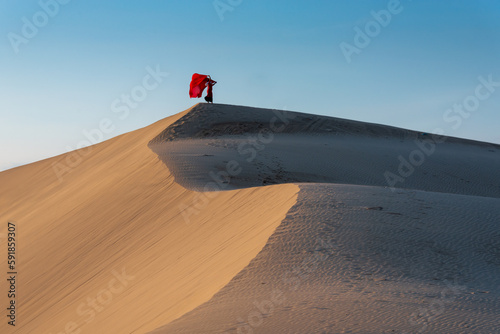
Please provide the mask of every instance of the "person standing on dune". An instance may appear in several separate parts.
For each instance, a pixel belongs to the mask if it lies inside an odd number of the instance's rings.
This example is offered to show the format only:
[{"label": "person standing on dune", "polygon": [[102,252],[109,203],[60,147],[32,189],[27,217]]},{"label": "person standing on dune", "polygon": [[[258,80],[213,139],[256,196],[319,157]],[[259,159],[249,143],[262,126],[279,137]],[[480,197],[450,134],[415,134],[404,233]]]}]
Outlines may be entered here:
[{"label": "person standing on dune", "polygon": [[207,102],[208,103],[213,103],[213,87],[217,82],[213,80],[212,80],[210,76],[208,76],[208,80],[207,84],[208,88],[207,91],[207,95],[205,98],[205,99]]},{"label": "person standing on dune", "polygon": [[209,103],[213,103],[213,87],[217,82],[211,79],[210,75],[204,75],[196,73],[192,76],[191,84],[190,82],[190,88],[189,92],[190,98],[201,98],[205,88],[208,87],[207,95],[204,99]]}]

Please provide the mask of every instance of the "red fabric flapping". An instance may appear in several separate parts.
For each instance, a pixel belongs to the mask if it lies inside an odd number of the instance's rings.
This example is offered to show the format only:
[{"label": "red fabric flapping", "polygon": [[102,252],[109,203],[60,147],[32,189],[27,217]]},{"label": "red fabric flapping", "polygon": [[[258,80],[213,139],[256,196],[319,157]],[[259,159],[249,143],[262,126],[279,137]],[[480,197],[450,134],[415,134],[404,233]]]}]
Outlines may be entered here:
[{"label": "red fabric flapping", "polygon": [[209,80],[207,75],[203,75],[195,73],[192,77],[192,80],[190,84],[190,90],[189,92],[190,98],[201,98],[204,90]]}]

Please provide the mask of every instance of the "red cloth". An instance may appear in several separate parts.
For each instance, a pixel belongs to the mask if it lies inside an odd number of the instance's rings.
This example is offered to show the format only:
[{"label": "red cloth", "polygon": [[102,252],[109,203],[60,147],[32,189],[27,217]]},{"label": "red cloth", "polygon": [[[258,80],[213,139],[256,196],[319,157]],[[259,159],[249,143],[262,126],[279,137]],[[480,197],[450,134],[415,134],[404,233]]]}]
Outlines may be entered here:
[{"label": "red cloth", "polygon": [[190,84],[190,90],[189,92],[190,98],[201,98],[203,92],[209,81],[208,76],[195,73],[192,77],[192,80]]}]

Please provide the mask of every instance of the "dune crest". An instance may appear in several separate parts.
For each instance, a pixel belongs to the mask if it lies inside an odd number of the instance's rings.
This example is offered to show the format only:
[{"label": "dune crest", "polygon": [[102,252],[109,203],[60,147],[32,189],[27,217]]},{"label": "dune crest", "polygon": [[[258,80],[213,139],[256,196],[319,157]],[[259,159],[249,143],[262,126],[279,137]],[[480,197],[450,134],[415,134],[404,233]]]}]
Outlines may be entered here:
[{"label": "dune crest", "polygon": [[227,161],[237,161],[241,172],[231,177],[231,182],[224,188],[231,189],[286,183],[313,182],[378,186],[500,198],[500,145],[449,137],[436,136],[393,127],[302,113],[226,105],[215,105],[199,104],[174,123],[151,141],[149,145],[166,164],[178,183],[189,189],[200,190],[211,180],[210,172],[227,170]]},{"label": "dune crest", "polygon": [[[6,235],[6,221],[16,221],[18,228],[19,275],[18,324],[14,330],[2,320],[1,333],[63,333],[68,329],[81,329],[83,333],[145,333],[178,317],[206,301],[226,284],[256,256],[295,201],[299,187],[291,185],[223,192],[209,199],[209,210],[203,207],[205,198],[178,185],[164,165],[146,145],[149,141],[173,122],[185,115],[186,111],[136,131],[122,135],[92,147],[89,154],[59,182],[52,168],[52,163],[63,162],[70,153],[0,173],[2,219],[1,234]],[[187,217],[181,211],[186,206],[196,210]],[[0,267],[6,268],[6,256],[1,256]],[[8,302],[5,294],[1,294],[2,306]]]}]

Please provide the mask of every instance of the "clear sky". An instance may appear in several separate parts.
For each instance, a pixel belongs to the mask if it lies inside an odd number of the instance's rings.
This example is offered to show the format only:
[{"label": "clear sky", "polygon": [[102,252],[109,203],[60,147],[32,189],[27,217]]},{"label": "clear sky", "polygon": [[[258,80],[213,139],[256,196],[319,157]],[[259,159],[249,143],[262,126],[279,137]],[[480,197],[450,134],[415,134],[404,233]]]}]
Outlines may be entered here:
[{"label": "clear sky", "polygon": [[[9,168],[73,150],[85,137],[84,132],[99,128],[102,119],[109,118],[113,129],[102,136],[106,139],[136,129],[183,110],[202,100],[188,98],[188,87],[192,73],[210,74],[218,83],[214,88],[214,102],[299,111],[390,125],[428,132],[440,127],[448,135],[500,143],[500,1],[494,0],[396,0],[386,1],[364,0],[301,0],[151,0],[147,1],[83,0],[0,0],[0,171]],[[160,72],[155,82],[148,72]],[[452,108],[465,104],[469,111]],[[131,101],[122,101],[123,95],[133,96]]]}]

